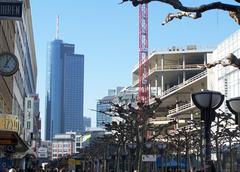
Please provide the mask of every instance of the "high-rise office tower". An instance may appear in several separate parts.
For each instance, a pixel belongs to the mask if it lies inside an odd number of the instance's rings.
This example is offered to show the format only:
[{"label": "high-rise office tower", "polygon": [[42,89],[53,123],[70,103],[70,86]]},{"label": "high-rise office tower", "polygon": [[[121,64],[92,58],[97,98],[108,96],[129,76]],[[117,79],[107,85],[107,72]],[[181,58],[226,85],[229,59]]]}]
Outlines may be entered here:
[{"label": "high-rise office tower", "polygon": [[48,47],[47,72],[46,100],[46,127],[45,138],[48,140],[53,138],[55,134],[63,133],[69,131],[83,131],[83,104],[84,70],[84,56],[82,55],[74,54],[74,45],[65,43],[61,40],[57,39],[50,43]]}]

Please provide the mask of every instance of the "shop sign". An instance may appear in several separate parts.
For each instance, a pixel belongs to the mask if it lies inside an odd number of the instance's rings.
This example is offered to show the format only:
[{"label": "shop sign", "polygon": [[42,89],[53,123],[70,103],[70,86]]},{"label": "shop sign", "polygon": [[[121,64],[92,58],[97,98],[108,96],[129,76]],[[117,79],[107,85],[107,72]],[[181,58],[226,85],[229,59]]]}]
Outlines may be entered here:
[{"label": "shop sign", "polygon": [[6,145],[4,149],[5,153],[9,154],[17,152],[16,151],[16,147],[13,145],[7,145],[7,147]]},{"label": "shop sign", "polygon": [[142,155],[142,161],[145,162],[156,162],[156,155]]},{"label": "shop sign", "polygon": [[19,132],[20,129],[19,124],[20,126],[19,122],[18,117],[14,115],[7,114],[4,114],[0,115],[0,131],[8,131]]},{"label": "shop sign", "polygon": [[81,161],[79,160],[75,160],[75,165],[80,165],[81,163]]},{"label": "shop sign", "polygon": [[0,138],[0,145],[17,145],[18,144],[18,140],[15,138]]},{"label": "shop sign", "polygon": [[21,1],[15,1],[17,0],[9,1],[4,1],[0,0],[0,19],[6,19],[21,20],[22,16],[22,6],[23,2]]},{"label": "shop sign", "polygon": [[0,158],[0,171],[4,171],[2,170],[6,168],[11,168],[13,166],[13,162],[10,158],[6,157],[2,157],[4,158]]},{"label": "shop sign", "polygon": [[68,159],[68,164],[71,165],[75,165],[75,159]]}]

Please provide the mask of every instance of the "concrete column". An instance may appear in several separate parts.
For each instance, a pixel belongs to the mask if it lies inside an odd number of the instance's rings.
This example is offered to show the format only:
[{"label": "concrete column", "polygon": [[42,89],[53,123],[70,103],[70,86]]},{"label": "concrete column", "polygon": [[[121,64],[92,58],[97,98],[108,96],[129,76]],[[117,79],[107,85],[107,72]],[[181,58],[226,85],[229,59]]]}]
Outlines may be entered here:
[{"label": "concrete column", "polygon": [[204,54],[204,65],[208,64],[207,63],[207,54]]},{"label": "concrete column", "polygon": [[158,95],[158,75],[155,75],[155,85],[156,95]]},{"label": "concrete column", "polygon": [[183,69],[187,68],[186,67],[185,56],[184,54],[183,57],[183,61],[182,66],[183,64]]},{"label": "concrete column", "polygon": [[155,70],[158,70],[158,59],[156,57],[155,64]]},{"label": "concrete column", "polygon": [[165,76],[161,75],[161,93],[163,93],[164,89],[164,77]]},{"label": "concrete column", "polygon": [[185,82],[186,78],[186,71],[183,71],[183,84]]},{"label": "concrete column", "polygon": [[[183,63],[182,61],[183,69],[187,68],[186,67],[186,64],[185,55],[183,55]],[[183,84],[185,82],[186,78],[186,71],[183,71]]]},{"label": "concrete column", "polygon": [[176,129],[180,128],[179,127],[179,118],[176,118],[177,123],[176,124]]},{"label": "concrete column", "polygon": [[193,93],[193,89],[190,89],[190,102],[192,107],[193,103],[191,95]]},{"label": "concrete column", "polygon": [[193,114],[191,112],[190,119],[193,120],[194,119]]},{"label": "concrete column", "polygon": [[178,79],[178,84],[182,83],[181,82],[181,78],[179,74]]},{"label": "concrete column", "polygon": [[176,112],[178,112],[179,108],[178,100],[179,101],[178,97],[176,97],[176,98]]},{"label": "concrete column", "polygon": [[164,64],[164,55],[162,55],[161,58],[161,70],[163,70]]}]

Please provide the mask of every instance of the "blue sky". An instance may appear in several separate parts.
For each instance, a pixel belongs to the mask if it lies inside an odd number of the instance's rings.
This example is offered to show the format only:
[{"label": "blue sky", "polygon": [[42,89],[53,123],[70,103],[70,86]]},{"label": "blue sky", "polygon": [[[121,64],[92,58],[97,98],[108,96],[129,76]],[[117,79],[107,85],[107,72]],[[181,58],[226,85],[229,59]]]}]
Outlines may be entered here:
[{"label": "blue sky", "polygon": [[[92,125],[96,124],[95,112],[88,109],[95,109],[97,100],[103,97],[107,94],[107,90],[119,86],[127,86],[131,85],[131,72],[133,68],[138,62],[138,8],[134,7],[129,3],[119,5],[120,0],[40,0],[31,0],[33,26],[38,68],[38,75],[37,92],[40,96],[40,110],[43,121],[45,120],[45,79],[47,47],[47,43],[51,41],[55,38],[56,26],[56,16],[60,15],[60,39],[67,43],[71,43],[75,44],[75,53],[85,55],[85,73],[84,96],[84,116],[92,117]],[[174,9],[168,5],[156,2],[149,3],[149,51],[156,49],[166,49],[173,46],[177,46],[182,47],[187,45],[194,44],[205,47],[208,46],[215,46],[240,27],[228,16],[228,13],[216,10],[210,12],[204,13],[201,19],[196,20],[185,18],[181,20],[176,19],[163,27],[161,24],[168,12],[174,12]],[[207,0],[199,2],[209,2]],[[43,123],[42,128],[46,127]],[[190,5],[189,1],[185,1]]]}]

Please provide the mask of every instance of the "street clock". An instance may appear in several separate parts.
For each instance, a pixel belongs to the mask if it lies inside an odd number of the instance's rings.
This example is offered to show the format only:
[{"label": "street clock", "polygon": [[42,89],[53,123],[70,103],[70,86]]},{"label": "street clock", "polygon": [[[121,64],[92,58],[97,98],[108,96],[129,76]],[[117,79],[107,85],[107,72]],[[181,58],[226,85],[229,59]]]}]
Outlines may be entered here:
[{"label": "street clock", "polygon": [[19,63],[17,58],[14,54],[10,53],[3,53],[1,54],[0,55],[0,75],[5,76],[10,76],[16,73],[19,67]]}]

